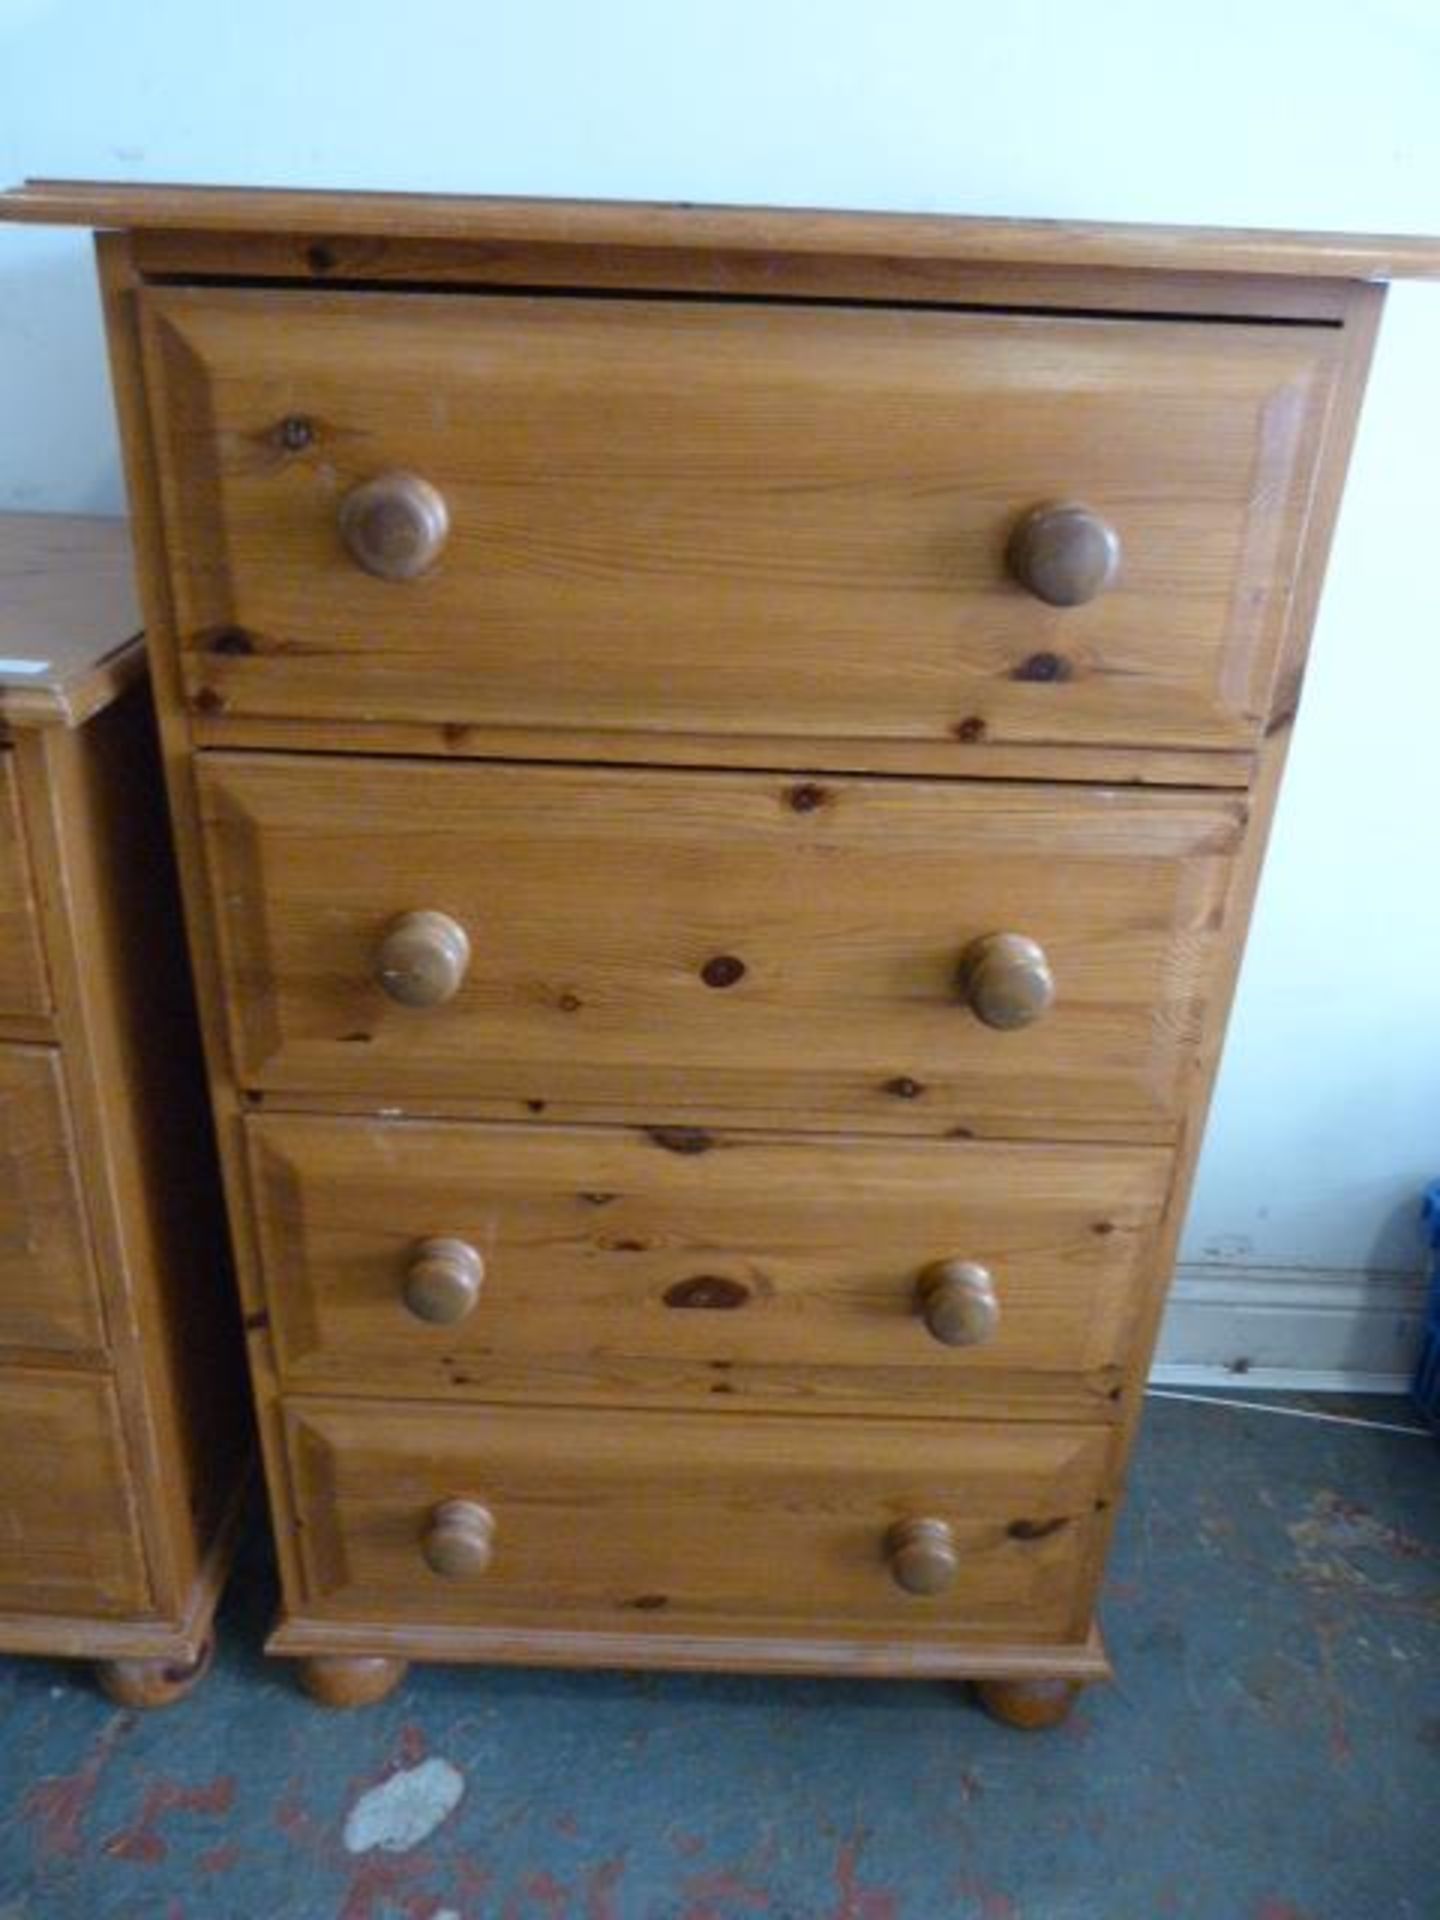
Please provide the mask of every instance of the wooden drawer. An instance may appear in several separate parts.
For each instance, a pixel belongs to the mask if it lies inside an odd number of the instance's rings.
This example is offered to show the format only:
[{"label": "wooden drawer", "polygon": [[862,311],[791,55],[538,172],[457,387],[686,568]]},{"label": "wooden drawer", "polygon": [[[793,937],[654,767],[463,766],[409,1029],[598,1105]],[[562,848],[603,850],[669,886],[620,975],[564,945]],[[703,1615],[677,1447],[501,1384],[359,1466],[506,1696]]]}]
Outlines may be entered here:
[{"label": "wooden drawer", "polygon": [[0,747],[0,1016],[42,1016],[49,1010],[50,999],[40,939],[36,901],[30,873],[12,750]]},{"label": "wooden drawer", "polygon": [[[199,768],[236,1063],[243,1083],[402,1108],[446,1101],[503,1114],[628,1113],[646,1122],[770,1115],[811,1126],[1168,1139],[1186,1093],[1192,1046],[1217,947],[1225,886],[1246,803],[1224,797],[870,779],[796,783],[778,777],[215,755]],[[1050,1013],[1019,1031],[989,1027],[961,1000],[961,959],[999,928],[1042,943],[1057,992]],[[400,1006],[375,982],[381,949],[397,920],[417,909],[451,916],[469,944],[468,971],[444,1005]]]},{"label": "wooden drawer", "polygon": [[[904,741],[1247,747],[1264,720],[1338,337],[1331,328],[778,305],[170,288],[144,294],[188,691],[205,709],[239,715]],[[363,572],[336,533],[341,502],[356,487],[397,472],[420,477],[443,497],[449,536],[430,572],[402,583]],[[1114,584],[1087,603],[1057,609],[1006,570],[1010,535],[1032,508],[1080,502],[1115,530],[1122,558]]]},{"label": "wooden drawer", "polygon": [[76,1167],[60,1057],[53,1049],[0,1045],[0,1346],[15,1349],[98,1351],[106,1342]]},{"label": "wooden drawer", "polygon": [[[1012,1640],[1079,1634],[1083,1611],[1082,1576],[1109,1437],[1103,1427],[834,1421],[757,1415],[741,1422],[713,1416],[476,1408],[446,1411],[396,1404],[294,1401],[285,1409],[309,1613],[514,1630],[546,1627],[617,1634],[791,1631],[922,1639],[949,1632]],[[957,1564],[949,1589],[925,1596],[901,1589],[887,1555],[892,1528],[917,1519],[939,1520],[951,1531]],[[465,1559],[475,1526],[445,1526],[436,1509],[456,1500],[482,1507],[494,1523],[489,1565],[482,1570],[445,1577],[428,1562]]]},{"label": "wooden drawer", "polygon": [[854,1405],[947,1415],[1029,1395],[1033,1411],[1110,1412],[1139,1302],[1139,1278],[1168,1181],[1170,1156],[1161,1150],[725,1138],[706,1154],[679,1154],[644,1133],[370,1121],[273,1115],[247,1124],[272,1327],[284,1375],[297,1384],[409,1393],[454,1392],[534,1399],[721,1396],[721,1407]]},{"label": "wooden drawer", "polygon": [[110,1382],[99,1377],[0,1368],[0,1456],[6,1463],[0,1482],[0,1613],[123,1614],[146,1606],[151,1598],[139,1546],[138,1522],[133,1508],[117,1411]]}]

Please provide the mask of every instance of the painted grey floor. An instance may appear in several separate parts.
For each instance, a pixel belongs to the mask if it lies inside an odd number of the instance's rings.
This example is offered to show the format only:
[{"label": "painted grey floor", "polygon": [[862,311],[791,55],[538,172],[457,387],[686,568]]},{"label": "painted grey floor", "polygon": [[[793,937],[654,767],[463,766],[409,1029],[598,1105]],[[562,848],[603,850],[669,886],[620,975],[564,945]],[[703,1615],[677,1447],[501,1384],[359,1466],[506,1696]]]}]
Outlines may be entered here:
[{"label": "painted grey floor", "polygon": [[[1153,1402],[1104,1611],[1119,1684],[1089,1694],[1065,1730],[1025,1736],[992,1725],[952,1686],[417,1669],[402,1694],[364,1714],[328,1715],[306,1703],[258,1648],[272,1592],[262,1542],[252,1545],[227,1607],[220,1667],[187,1706],[144,1717],[109,1708],[80,1671],[42,1662],[0,1662],[0,1920],[874,1920],[1433,1920],[1440,1915],[1440,1450],[1429,1440],[1338,1428],[1252,1410]],[[1371,1403],[1386,1419],[1408,1418],[1404,1401]]]}]

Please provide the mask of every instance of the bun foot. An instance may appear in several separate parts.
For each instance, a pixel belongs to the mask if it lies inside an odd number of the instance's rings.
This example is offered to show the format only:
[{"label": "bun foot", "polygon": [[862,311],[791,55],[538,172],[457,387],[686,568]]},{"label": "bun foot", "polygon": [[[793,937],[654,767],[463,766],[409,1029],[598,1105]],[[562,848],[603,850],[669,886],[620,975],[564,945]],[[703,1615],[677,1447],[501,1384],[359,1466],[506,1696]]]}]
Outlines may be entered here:
[{"label": "bun foot", "polygon": [[214,1642],[212,1637],[206,1640],[199,1654],[193,1661],[159,1659],[121,1659],[96,1662],[94,1670],[97,1683],[103,1694],[118,1706],[134,1709],[154,1709],[173,1705],[185,1699],[204,1677],[213,1662]]},{"label": "bun foot", "polygon": [[382,1656],[317,1656],[303,1658],[299,1664],[299,1678],[304,1691],[317,1703],[330,1708],[351,1708],[377,1703],[393,1692],[405,1677],[409,1663],[401,1659]]},{"label": "bun foot", "polygon": [[1010,1727],[1028,1731],[1043,1730],[1057,1726],[1066,1719],[1080,1690],[1079,1683],[1058,1679],[1033,1679],[1029,1680],[990,1680],[974,1683],[980,1705],[993,1718]]}]

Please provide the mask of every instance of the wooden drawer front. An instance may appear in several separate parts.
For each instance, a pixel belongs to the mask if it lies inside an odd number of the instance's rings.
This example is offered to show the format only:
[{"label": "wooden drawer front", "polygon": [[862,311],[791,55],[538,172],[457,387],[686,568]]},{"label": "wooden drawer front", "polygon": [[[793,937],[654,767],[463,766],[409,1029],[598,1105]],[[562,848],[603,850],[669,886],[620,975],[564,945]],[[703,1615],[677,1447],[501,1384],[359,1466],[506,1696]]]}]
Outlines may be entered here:
[{"label": "wooden drawer front", "polygon": [[60,1058],[52,1049],[0,1045],[0,1347],[46,1350],[99,1350],[105,1336],[75,1163]]},{"label": "wooden drawer front", "polygon": [[[1252,743],[1267,710],[1292,564],[1339,332],[1318,328],[640,301],[172,289],[145,296],[189,690],[233,714],[929,741],[1068,742],[1230,747]],[[448,509],[449,537],[431,571],[403,583],[362,572],[336,533],[341,500],[356,486],[399,471],[429,482]],[[1113,526],[1122,547],[1119,577],[1089,604],[1059,609],[1021,587],[1006,569],[1008,539],[1028,510],[1054,502],[1081,503]]]},{"label": "wooden drawer front", "polygon": [[[1011,1640],[1079,1632],[1082,1574],[1108,1438],[1103,1427],[860,1422],[802,1418],[468,1409],[295,1401],[286,1410],[310,1610],[369,1619],[627,1632],[785,1629],[822,1637],[831,1630],[921,1639],[946,1629]],[[950,1527],[960,1564],[949,1591],[925,1597],[900,1589],[887,1562],[887,1537],[899,1522],[935,1518]],[[485,1571],[445,1578],[426,1564],[438,1507],[456,1500],[480,1505],[493,1519],[493,1556]]]},{"label": "wooden drawer front", "polygon": [[49,1010],[50,1000],[40,940],[36,903],[29,867],[12,750],[0,748],[0,1015],[41,1016]]},{"label": "wooden drawer front", "polygon": [[[1234,798],[856,779],[801,784],[774,777],[224,755],[202,758],[200,776],[238,1072],[253,1087],[354,1095],[389,1107],[443,1098],[504,1112],[627,1111],[644,1121],[769,1114],[825,1125],[1098,1137],[1168,1138],[1189,1082],[1185,1072],[1211,968],[1224,887],[1245,804]],[[1043,944],[1057,985],[1051,1012],[1021,1031],[986,1026],[959,997],[959,960],[985,935],[1012,928]],[[453,999],[425,1008],[397,1005],[375,981],[378,953],[396,919],[417,909],[449,915],[469,940],[470,964]]]},{"label": "wooden drawer front", "polygon": [[149,1594],[126,1473],[124,1448],[111,1386],[101,1378],[0,1368],[0,1456],[6,1463],[0,1478],[0,1612],[119,1614],[145,1607]]},{"label": "wooden drawer front", "polygon": [[1170,1156],[1159,1149],[1040,1148],[923,1141],[770,1141],[728,1136],[704,1155],[677,1154],[643,1133],[275,1116],[248,1123],[272,1324],[284,1372],[295,1383],[417,1393],[444,1390],[532,1398],[724,1395],[722,1405],[867,1403],[952,1414],[965,1393],[1029,1395],[1049,1411],[1110,1411],[1138,1302],[1139,1273],[1166,1188]]}]

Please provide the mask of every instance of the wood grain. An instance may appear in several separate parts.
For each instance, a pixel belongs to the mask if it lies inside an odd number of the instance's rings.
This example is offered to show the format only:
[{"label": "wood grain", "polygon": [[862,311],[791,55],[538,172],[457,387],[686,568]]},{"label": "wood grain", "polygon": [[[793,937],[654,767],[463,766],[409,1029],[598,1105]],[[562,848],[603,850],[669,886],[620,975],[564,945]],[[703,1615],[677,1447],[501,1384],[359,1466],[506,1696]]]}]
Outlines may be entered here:
[{"label": "wood grain", "polygon": [[[188,698],[200,713],[744,735],[1232,749],[1252,746],[1266,720],[1287,574],[1308,487],[1309,450],[1328,390],[1335,330],[522,297],[406,296],[167,289],[146,297]],[[1012,579],[1005,553],[1017,522],[1038,505],[1073,496],[1113,524],[1126,556],[1119,580],[1088,607],[1049,607]],[[369,576],[348,557],[337,530],[345,499],[392,468],[420,476],[444,497],[452,532],[439,565],[404,584]]]},{"label": "wood grain", "polygon": [[322,240],[296,233],[207,233],[181,229],[141,229],[127,237],[136,268],[145,277],[165,281],[232,280],[326,287],[456,287],[609,292],[983,308],[1028,312],[1059,309],[1071,313],[1177,314],[1209,319],[1261,318],[1344,325],[1353,293],[1366,291],[1365,283],[1342,278],[1042,265],[954,259],[923,253],[900,255],[720,250],[693,246],[587,246],[582,243],[513,240],[476,245],[404,235],[328,236]]},{"label": "wood grain", "polygon": [[40,939],[35,897],[12,751],[0,748],[0,1011],[16,1016],[45,1017],[51,1009],[51,1000]]},{"label": "wood grain", "polygon": [[[857,780],[827,782],[820,805],[797,805],[792,783],[765,777],[213,755],[198,765],[237,1074],[254,1088],[365,1093],[379,1105],[434,1096],[512,1101],[516,1112],[578,1100],[660,1124],[680,1102],[707,1104],[715,1116],[789,1112],[813,1126],[1093,1135],[1104,1123],[1144,1140],[1172,1135],[1219,930],[1216,913],[1244,811],[1235,799]],[[1031,1029],[1001,1033],[986,1027],[960,1002],[955,971],[970,941],[997,928],[1023,930],[1044,944],[1056,981],[1056,1006]],[[399,1008],[372,981],[374,950],[396,915],[419,908],[442,910],[467,930],[474,954],[460,991],[443,1007]]]},{"label": "wood grain", "polygon": [[98,1357],[107,1343],[86,1223],[59,1054],[50,1049],[0,1046],[0,1347],[77,1353]]},{"label": "wood grain", "polygon": [[[307,1612],[446,1624],[564,1626],[645,1636],[647,1629],[872,1633],[894,1639],[931,1637],[1084,1639],[1084,1598],[1073,1575],[1099,1492],[1102,1428],[853,1422],[759,1416],[738,1423],[710,1416],[433,1408],[295,1400],[287,1412],[307,1575]],[[945,1519],[959,1549],[961,1572],[948,1592],[925,1599],[898,1591],[885,1560],[888,1528],[917,1513]],[[473,1580],[450,1582],[427,1569],[421,1545],[432,1507],[455,1498],[475,1499],[494,1513],[495,1543],[489,1571]]]},{"label": "wood grain", "polygon": [[[0,1498],[0,1648],[118,1662],[193,1663],[204,1647],[233,1545],[247,1458],[236,1339],[204,1106],[149,701],[133,660],[103,652],[98,625],[72,653],[43,713],[17,700],[4,708],[10,748],[0,757],[28,883],[0,893],[0,916],[24,900],[46,956],[46,1049],[0,1048],[0,1103],[9,1132],[0,1179],[0,1336],[8,1344],[0,1381],[0,1444],[17,1460]],[[25,577],[26,606],[40,611],[42,573],[91,548],[27,544],[36,573]],[[121,552],[107,540],[104,566],[59,587],[62,608],[89,602],[106,567],[119,579]]]},{"label": "wood grain", "polygon": [[238,1324],[194,1024],[193,991],[180,928],[166,810],[157,779],[153,717],[146,688],[134,685],[83,727],[38,729],[25,742],[26,808],[57,995],[57,1019],[91,1234],[103,1291],[110,1353],[125,1424],[128,1459],[157,1607],[172,1620],[187,1604],[247,1471],[248,1437]]},{"label": "wood grain", "polygon": [[[164,192],[109,214],[143,229],[101,242],[161,712],[265,1435],[286,1606],[272,1646],[311,1659],[397,1662],[410,1657],[1064,1678],[1106,1670],[1092,1627],[1116,1499],[1213,1070],[1381,293],[1351,275],[1396,265],[1291,238],[1081,232],[958,223]],[[1048,1164],[1117,1163],[1105,1139],[1165,1142],[1163,1247],[1146,1244],[1131,1281],[1118,1401],[1081,1403],[1071,1374],[996,1365],[993,1345],[939,1351],[965,1369],[966,1392],[932,1421],[899,1418],[901,1381],[845,1360],[837,1396],[808,1348],[848,1325],[850,1247],[888,1214],[893,1166],[851,1202],[778,1170],[820,1156],[1029,1151],[904,1137],[980,1122],[1035,1135]],[[1145,690],[1088,672],[1088,656],[1048,640],[983,661],[1014,633],[967,574],[967,618],[935,625],[935,549],[899,551],[954,484],[926,449],[940,366],[938,411],[985,399],[991,357],[951,345],[993,331],[1000,365],[1052,367],[1080,410],[996,398],[966,497],[993,506],[1032,452],[1053,449],[1053,411],[1077,468],[1045,498],[1090,502],[1110,442],[1090,428],[1153,403],[1093,500],[1122,543],[1114,586],[1091,606],[1038,616],[1066,624],[1124,611],[1147,575],[1133,573],[1132,498],[1145,524],[1179,530],[1194,509],[1210,544],[1168,540],[1164,589],[1136,643]],[[778,1575],[791,1537],[828,1551],[830,1521],[811,1518],[805,1492],[839,1480],[834,1522],[880,1540],[887,1605],[944,1606],[897,1594],[882,1541],[898,1520],[955,1526],[949,1449],[979,1432],[1003,1436],[1003,1488],[1027,1483],[1016,1445],[1052,1445],[1063,1432],[1101,1449],[1095,1502],[1063,1579],[1075,1603],[1057,1631],[1051,1587],[1037,1617],[897,1631],[867,1614],[849,1564],[816,1590],[859,1611],[828,1625]],[[721,1298],[721,1273],[679,1257],[737,1247],[798,1298],[793,1361],[726,1369],[741,1394],[708,1394],[703,1363],[592,1341],[571,1360],[587,1315],[639,1318],[620,1282],[602,1299],[591,1279],[662,1266],[685,1298]],[[1056,960],[1057,1004],[1031,1029],[953,1063],[927,1024],[924,1054],[893,1061],[877,1094],[863,1047],[933,1013],[942,920],[947,943],[966,934],[1025,933]],[[646,1605],[613,1621],[614,1589],[586,1588],[648,1512],[649,1488],[710,1492],[754,1546],[712,1575],[719,1526],[692,1557],[716,1614]],[[454,1020],[453,1040],[391,1034],[347,1002],[384,929],[399,913],[452,912],[477,963],[453,1003],[411,1021]],[[460,1227],[491,1256],[477,1303],[448,1328],[407,1322],[381,1360],[382,1253],[410,1232],[400,1192],[453,1200]],[[453,512],[451,544],[424,579],[372,582],[345,560],[321,500],[387,469],[421,470]],[[531,1515],[544,1591],[443,1582],[422,1569],[425,1517],[452,1498],[497,1515],[496,1572]],[[505,571],[475,537],[486,469],[474,395],[492,396],[464,315],[480,310],[507,372]],[[574,1158],[595,1144],[646,1171],[575,1229]],[[370,296],[325,281],[549,286],[581,297]],[[1054,905],[1062,926],[950,925],[970,910],[962,870],[991,902]],[[581,1472],[624,1490],[624,1520],[588,1551]],[[905,1513],[877,1513],[866,1463],[923,1462]],[[630,316],[657,310],[658,395],[624,370]],[[832,424],[817,434],[798,342],[822,339]],[[499,1115],[526,1126],[380,1125],[377,1110]],[[624,1208],[653,1235],[649,1248],[598,1247],[598,1215]],[[143,275],[308,282],[225,298]],[[233,614],[238,578],[250,607],[283,610],[283,655]],[[545,473],[524,471],[521,397],[539,397]],[[666,483],[616,541],[616,474],[642,500],[650,472]],[[751,766],[755,776],[610,772],[600,763]],[[1207,788],[1135,812],[1116,782]],[[822,328],[803,299],[920,303],[923,313],[826,310]],[[444,1377],[409,1368],[408,1337],[465,1358]],[[885,618],[858,650],[855,607],[882,582]],[[98,217],[101,202],[31,196],[27,213]],[[395,400],[369,412],[370,384],[355,377],[362,341]],[[722,296],[710,302],[588,301],[585,290]],[[1025,1249],[1006,1241],[1008,1192],[993,1196],[997,1273]],[[723,1174],[762,1152],[775,1178],[721,1191]],[[273,339],[319,339],[288,386]],[[501,1198],[482,1216],[470,1171],[484,1154]],[[524,1356],[481,1352],[489,1307]],[[683,418],[707,463],[681,470],[671,430]],[[723,643],[697,663],[677,607]],[[670,1143],[565,1116],[654,1122]],[[779,1327],[710,1305],[666,1316]],[[1087,701],[1129,715],[1117,736],[1086,722]],[[765,440],[767,368],[789,432]],[[933,958],[922,973],[895,958],[917,928]],[[799,1255],[785,1239],[790,1207],[815,1218]],[[575,692],[574,661],[592,662],[598,712]],[[916,486],[884,452],[897,419]],[[557,1307],[549,1275],[569,1263],[573,1308]],[[957,657],[988,700],[955,701]],[[937,1178],[911,1212],[959,1205]],[[279,498],[307,504],[278,532],[267,518]],[[507,1292],[511,1250],[528,1264],[524,1295]],[[1069,1175],[1034,1200],[1050,1224]],[[149,303],[149,391],[138,320]]]},{"label": "wood grain", "polygon": [[0,1453],[7,1465],[0,1482],[0,1614],[12,1607],[34,1614],[83,1612],[104,1617],[145,1610],[151,1599],[127,1477],[125,1447],[112,1388],[104,1378],[5,1368],[0,1369]]},{"label": "wood grain", "polygon": [[635,1633],[535,1625],[508,1627],[476,1622],[461,1625],[340,1619],[331,1614],[313,1617],[287,1606],[265,1644],[269,1653],[303,1658],[400,1659],[532,1666],[936,1678],[974,1680],[984,1676],[1072,1676],[1085,1683],[1108,1680],[1113,1672],[1101,1636],[1095,1628],[1080,1642],[994,1638],[858,1636],[843,1632],[828,1636],[783,1628],[740,1635],[717,1632],[671,1632],[653,1625],[640,1642]]},{"label": "wood grain", "polygon": [[737,253],[874,255],[885,259],[911,256],[1023,265],[1342,277],[1367,280],[1440,275],[1440,242],[1423,236],[1194,227],[635,202],[33,179],[0,197],[0,219],[151,232],[167,231],[457,239],[474,244],[556,242],[598,248],[698,248]]},{"label": "wood grain", "polygon": [[1257,763],[1257,752],[1058,746],[1009,746],[968,738],[934,742],[827,737],[823,740],[762,734],[731,737],[557,728],[469,727],[436,723],[341,722],[186,712],[176,715],[192,749],[223,748],[350,753],[457,760],[478,759],[558,761],[592,764],[788,769],[799,775],[829,771],[927,777],[1058,781],[1144,787],[1248,788]]},{"label": "wood grain", "polygon": [[[1043,1412],[1105,1414],[1127,1353],[1137,1286],[1168,1183],[1169,1157],[1159,1150],[1014,1147],[932,1142],[780,1141],[726,1135],[705,1153],[681,1153],[640,1131],[428,1125],[272,1115],[248,1123],[274,1345],[287,1383],[299,1388],[512,1399],[704,1402],[730,1412],[786,1406],[958,1414],[1027,1395]],[[927,1332],[917,1288],[924,1269],[945,1256],[982,1260],[991,1268],[1000,1307],[997,1335],[982,1348],[947,1349]],[[472,1311],[456,1325],[425,1325],[406,1309],[403,1289],[415,1247],[434,1235],[461,1238],[483,1255],[486,1282]]]},{"label": "wood grain", "polygon": [[[168,802],[172,848],[181,881],[180,897],[188,955],[195,974],[197,1020],[219,1153],[224,1205],[241,1309],[250,1314],[262,1308],[242,1166],[239,1116],[223,1038],[214,939],[208,916],[187,729],[175,689],[174,627],[139,340],[138,289],[129,240],[118,234],[99,234],[94,244],[104,315],[149,657],[162,779]],[[265,1405],[267,1370],[262,1349],[252,1370],[252,1400],[267,1483],[277,1499],[285,1497],[287,1474]],[[275,1530],[282,1579],[291,1586],[298,1578],[287,1527]]]},{"label": "wood grain", "polygon": [[1098,1587],[1120,1506],[1119,1498],[1144,1407],[1142,1387],[1155,1347],[1205,1135],[1206,1121],[1221,1061],[1226,1030],[1293,732],[1294,715],[1300,699],[1307,652],[1384,304],[1384,289],[1364,289],[1347,331],[1344,373],[1326,420],[1298,570],[1291,589],[1291,613],[1286,635],[1284,677],[1289,689],[1287,707],[1267,739],[1253,790],[1252,827],[1232,874],[1224,918],[1232,933],[1223,946],[1217,983],[1196,1047],[1191,1097],[1176,1155],[1174,1177],[1134,1349],[1124,1412],[1114,1436],[1109,1475],[1118,1495],[1092,1538],[1093,1580]]}]

